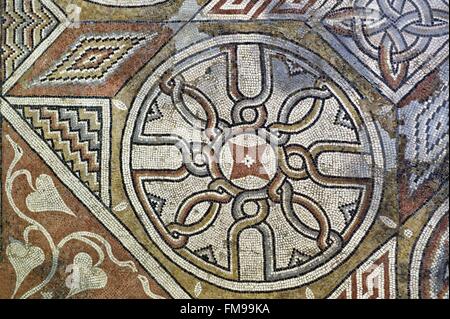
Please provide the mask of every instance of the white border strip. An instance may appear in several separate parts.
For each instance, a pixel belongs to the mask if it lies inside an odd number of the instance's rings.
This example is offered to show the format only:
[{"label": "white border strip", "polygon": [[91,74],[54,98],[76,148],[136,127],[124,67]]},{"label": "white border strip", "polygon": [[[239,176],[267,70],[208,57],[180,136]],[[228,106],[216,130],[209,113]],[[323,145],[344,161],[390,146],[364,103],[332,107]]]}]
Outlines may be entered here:
[{"label": "white border strip", "polygon": [[102,109],[102,120],[101,124],[102,134],[101,160],[100,181],[100,196],[102,200],[108,207],[111,205],[110,200],[110,164],[111,160],[110,156],[111,142],[111,124],[112,120],[110,112],[111,108],[111,101],[109,100],[105,104]]}]

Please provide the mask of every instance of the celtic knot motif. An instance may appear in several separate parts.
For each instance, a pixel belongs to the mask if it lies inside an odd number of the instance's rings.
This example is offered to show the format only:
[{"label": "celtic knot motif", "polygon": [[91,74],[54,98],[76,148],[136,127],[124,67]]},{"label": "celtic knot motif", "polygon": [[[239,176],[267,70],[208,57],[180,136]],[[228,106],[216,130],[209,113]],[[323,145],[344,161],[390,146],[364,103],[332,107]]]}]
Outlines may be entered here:
[{"label": "celtic knot motif", "polygon": [[424,0],[402,0],[398,1],[390,0],[356,0],[352,6],[343,7],[328,13],[323,20],[326,27],[331,31],[345,37],[352,37],[359,49],[367,56],[377,62],[382,75],[386,82],[392,89],[396,89],[402,85],[408,74],[408,70],[412,61],[427,50],[434,38],[448,35],[448,1],[435,1],[439,3],[435,8],[431,6],[430,1]]},{"label": "celtic knot motif", "polygon": [[366,122],[351,99],[352,90],[343,91],[338,75],[324,74],[317,70],[325,63],[308,51],[289,43],[278,44],[273,39],[254,34],[225,37],[216,42],[198,45],[200,51],[188,50],[183,57],[167,62],[168,67],[162,66],[157,79],[150,79],[151,89],[143,87],[143,99],[135,101],[135,111],[129,121],[130,145],[125,145],[124,167],[130,167],[130,194],[136,193],[134,206],[143,208],[142,220],[155,241],[178,262],[194,265],[191,271],[219,285],[236,287],[235,283],[258,282],[262,284],[284,281],[286,285],[297,285],[299,276],[311,281],[311,273],[330,262],[333,256],[355,248],[348,243],[357,241],[374,216],[371,207],[378,204],[380,180],[373,174],[372,165],[382,165],[383,161],[370,145],[377,145],[377,138],[366,127]]},{"label": "celtic knot motif", "polygon": [[[190,196],[178,210],[175,222],[168,225],[169,234],[166,238],[172,247],[180,248],[186,245],[190,237],[201,232],[212,225],[220,211],[221,204],[232,203],[232,213],[235,220],[233,235],[238,236],[240,231],[263,222],[269,213],[269,200],[281,205],[299,232],[317,241],[319,248],[324,250],[331,245],[335,249],[341,245],[341,236],[331,229],[330,223],[322,207],[302,194],[295,192],[287,179],[300,180],[310,177],[319,183],[340,184],[359,184],[369,185],[370,180],[362,179],[358,180],[341,178],[332,178],[324,176],[319,172],[314,161],[315,156],[304,146],[297,144],[287,145],[291,134],[298,134],[306,129],[319,118],[324,106],[324,101],[333,95],[326,85],[298,90],[282,103],[279,119],[267,126],[267,109],[265,104],[271,96],[268,79],[264,80],[261,94],[254,98],[244,98],[236,102],[232,110],[232,125],[224,122],[219,126],[220,120],[216,111],[218,107],[210,102],[209,98],[196,88],[184,83],[182,79],[176,78],[169,85],[162,80],[161,87],[163,92],[171,95],[177,109],[192,126],[200,128],[202,136],[209,143],[202,143],[196,147],[191,147],[189,153],[184,149],[188,161],[192,166],[186,165],[186,171],[200,177],[210,175],[214,181],[208,185],[208,189]],[[308,210],[319,224],[318,232],[304,225],[296,219],[292,203],[296,203]],[[294,123],[289,123],[289,115],[296,106],[308,98],[314,100],[312,107],[304,118]],[[193,117],[183,95],[196,99],[207,115],[206,121]],[[186,225],[189,215],[195,212],[194,207],[204,202],[211,203],[207,212],[202,219],[195,223]],[[294,168],[288,164],[287,157],[297,155],[302,162],[302,168]],[[255,212],[250,213],[244,210],[244,205],[251,201],[258,207]],[[200,164],[193,158],[200,155]],[[177,145],[184,145],[179,139]],[[237,259],[234,267],[237,271]],[[355,148],[349,152],[357,152]]]}]

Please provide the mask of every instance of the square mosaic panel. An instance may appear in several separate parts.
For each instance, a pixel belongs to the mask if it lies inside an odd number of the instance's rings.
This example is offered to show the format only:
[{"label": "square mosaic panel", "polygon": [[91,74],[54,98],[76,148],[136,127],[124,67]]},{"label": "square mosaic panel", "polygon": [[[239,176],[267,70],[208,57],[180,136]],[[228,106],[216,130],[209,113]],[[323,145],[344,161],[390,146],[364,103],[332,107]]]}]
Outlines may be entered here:
[{"label": "square mosaic panel", "polygon": [[179,298],[380,299],[449,299],[449,239],[448,146],[449,75],[448,42],[449,2],[440,0],[1,0],[1,149],[0,298],[139,298],[162,299]]}]

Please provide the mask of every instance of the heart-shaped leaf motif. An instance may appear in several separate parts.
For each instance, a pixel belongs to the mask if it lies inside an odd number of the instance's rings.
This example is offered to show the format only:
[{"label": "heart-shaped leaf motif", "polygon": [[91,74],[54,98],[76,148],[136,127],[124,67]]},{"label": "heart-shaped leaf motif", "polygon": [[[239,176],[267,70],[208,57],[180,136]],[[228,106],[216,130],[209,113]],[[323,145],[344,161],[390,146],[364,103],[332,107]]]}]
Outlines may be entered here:
[{"label": "heart-shaped leaf motif", "polygon": [[15,294],[22,283],[32,270],[41,265],[42,265],[45,259],[45,255],[43,251],[40,247],[34,246],[27,244],[14,240],[7,246],[6,251],[6,255],[8,259],[13,267],[16,274],[16,283],[15,290],[13,296]]},{"label": "heart-shaped leaf motif", "polygon": [[108,280],[106,273],[99,267],[93,266],[93,262],[91,256],[86,253],[82,252],[76,255],[73,262],[71,275],[67,278],[66,283],[71,283],[68,285],[70,289],[67,298],[79,293],[87,290],[100,289],[105,288]]},{"label": "heart-shaped leaf motif", "polygon": [[70,215],[75,216],[75,215],[67,206],[62,199],[55,186],[51,177],[45,174],[41,174],[36,180],[36,190],[28,195],[26,199],[26,204],[28,209],[33,212],[39,212],[56,211],[65,213]]}]

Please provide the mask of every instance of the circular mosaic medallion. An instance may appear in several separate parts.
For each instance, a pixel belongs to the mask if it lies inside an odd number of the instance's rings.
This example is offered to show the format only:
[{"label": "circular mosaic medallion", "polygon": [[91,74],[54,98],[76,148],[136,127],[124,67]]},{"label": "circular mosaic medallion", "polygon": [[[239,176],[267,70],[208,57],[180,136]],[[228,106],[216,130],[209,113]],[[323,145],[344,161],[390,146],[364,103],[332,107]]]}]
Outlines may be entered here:
[{"label": "circular mosaic medallion", "polygon": [[327,274],[352,254],[372,224],[381,198],[383,161],[383,149],[375,126],[367,113],[362,112],[358,104],[362,98],[340,74],[317,55],[296,44],[257,34],[242,34],[218,37],[187,48],[160,66],[142,87],[130,112],[124,136],[122,155],[125,186],[133,206],[152,239],[171,260],[185,270],[220,287],[238,291],[272,291],[300,286]]}]

